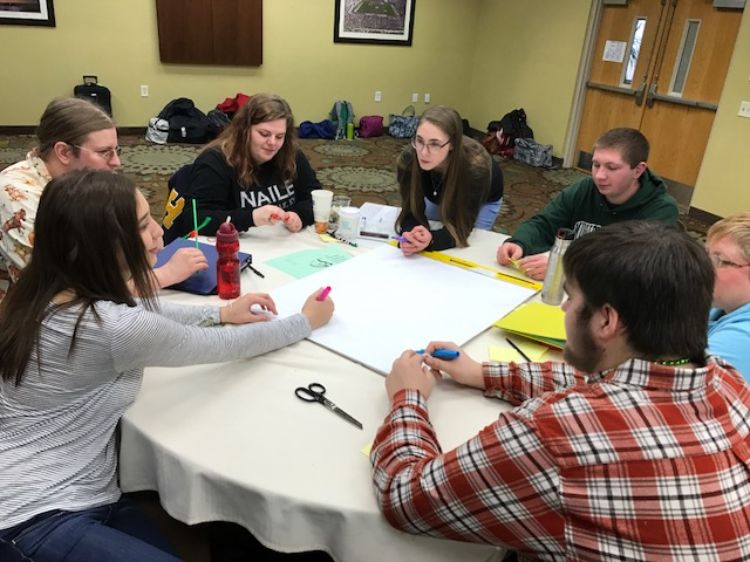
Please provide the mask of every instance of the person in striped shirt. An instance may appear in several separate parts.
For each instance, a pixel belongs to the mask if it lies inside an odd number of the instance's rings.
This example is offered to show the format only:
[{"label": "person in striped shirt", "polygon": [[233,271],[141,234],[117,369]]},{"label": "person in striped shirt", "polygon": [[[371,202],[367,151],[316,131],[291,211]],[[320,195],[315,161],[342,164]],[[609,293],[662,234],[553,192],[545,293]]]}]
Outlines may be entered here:
[{"label": "person in striped shirt", "polygon": [[[309,297],[299,313],[267,323],[268,315],[251,310],[254,304],[275,315],[276,305],[268,294],[247,293],[224,307],[213,303],[193,306],[158,301],[152,268],[162,244],[162,229],[151,216],[148,203],[128,177],[107,171],[77,170],[51,180],[41,196],[35,228],[36,236],[32,258],[0,306],[0,560],[46,562],[172,562],[177,560],[166,540],[128,498],[122,496],[117,477],[118,449],[116,432],[121,416],[137,397],[145,366],[176,366],[229,361],[259,355],[299,341],[330,320],[334,307],[330,297],[318,302],[319,291]],[[142,298],[134,299],[130,283]]]},{"label": "person in striped shirt", "polygon": [[[450,342],[430,342],[423,357],[408,349],[395,362],[385,384],[392,406],[377,434],[371,453],[376,497],[385,516],[393,526],[411,533],[511,547],[525,558],[548,561],[579,560],[741,561],[750,559],[750,388],[738,371],[721,359],[706,355],[706,326],[715,275],[707,252],[682,232],[656,223],[633,221],[607,226],[573,242],[563,258],[568,298],[563,306],[568,337],[563,362],[525,363],[476,363],[463,350],[455,361],[433,359],[428,353],[437,348],[460,349]],[[446,373],[459,383],[483,389],[486,396],[506,400],[515,406],[455,450],[444,452],[430,423],[427,404],[437,373]]]}]

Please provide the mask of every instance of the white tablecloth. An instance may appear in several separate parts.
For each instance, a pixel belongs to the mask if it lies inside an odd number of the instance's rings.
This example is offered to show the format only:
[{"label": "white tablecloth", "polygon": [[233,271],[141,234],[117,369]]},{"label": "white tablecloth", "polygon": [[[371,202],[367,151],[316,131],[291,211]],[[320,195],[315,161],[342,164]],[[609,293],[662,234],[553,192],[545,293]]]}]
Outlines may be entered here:
[{"label": "white tablecloth", "polygon": [[[337,561],[403,560],[432,562],[460,560],[477,561],[500,559],[503,551],[494,547],[408,535],[390,527],[380,513],[374,498],[369,460],[360,450],[371,442],[389,406],[382,376],[306,340],[251,360],[178,368],[146,368],[141,394],[122,420],[120,478],[123,491],[157,490],[167,513],[188,524],[220,520],[238,523],[252,532],[264,545],[285,552],[319,549],[329,552]],[[495,420],[508,405],[482,396],[481,392],[445,380],[438,384],[429,402],[430,415],[444,450],[455,447]],[[263,279],[249,272],[243,273],[243,291],[266,291],[294,280],[262,261],[303,249],[321,247],[320,239],[310,231],[290,235],[281,227],[255,228],[241,238],[241,250],[253,253],[253,264],[267,276]],[[324,384],[329,398],[364,424],[363,432],[316,403],[305,403],[295,397],[294,389],[312,382]],[[494,265],[495,250],[503,236],[479,230],[472,235],[470,247],[450,252],[485,265]],[[506,346],[502,333],[490,328],[465,347],[476,360],[486,359],[488,345]],[[182,302],[206,302],[207,298],[167,291],[165,298]],[[367,241],[358,248],[345,247],[354,254],[367,250]]]}]

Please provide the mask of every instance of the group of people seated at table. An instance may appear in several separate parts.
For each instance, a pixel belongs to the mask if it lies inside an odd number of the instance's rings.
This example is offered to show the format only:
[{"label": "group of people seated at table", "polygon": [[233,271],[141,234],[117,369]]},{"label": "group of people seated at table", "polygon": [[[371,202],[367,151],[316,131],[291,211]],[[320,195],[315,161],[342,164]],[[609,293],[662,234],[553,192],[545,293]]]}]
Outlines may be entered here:
[{"label": "group of people seated at table", "polygon": [[[592,176],[567,187],[498,248],[496,260],[541,280],[557,228],[573,228],[576,238],[563,258],[566,281],[564,363],[478,363],[451,342],[432,342],[422,356],[409,349],[396,359],[385,385],[393,406],[377,434],[371,454],[377,500],[390,524],[409,532],[512,547],[527,557],[549,560],[584,559],[743,560],[750,552],[750,335],[750,211],[722,219],[709,229],[705,248],[677,227],[678,209],[663,180],[648,169],[648,141],[635,129],[612,129],[594,144]],[[277,306],[268,294],[247,294],[227,305],[184,306],[158,300],[158,291],[208,266],[199,249],[180,250],[164,267],[153,269],[165,232],[174,238],[194,229],[188,202],[194,199],[207,236],[229,217],[239,230],[280,223],[292,234],[313,223],[311,191],[321,186],[295,138],[292,110],[280,96],[258,93],[237,114],[229,126],[173,182],[161,227],[152,217],[148,201],[128,177],[112,171],[120,166],[117,134],[111,118],[88,101],[73,99],[53,100],[45,110],[37,130],[38,145],[20,162],[0,172],[0,267],[9,286],[0,308],[0,480],[0,560],[176,560],[174,550],[118,488],[116,426],[135,399],[146,366],[176,366],[252,357],[299,341],[332,318],[334,302],[315,291],[296,315],[265,323]],[[503,203],[503,178],[499,166],[478,142],[464,135],[456,110],[439,105],[423,112],[415,136],[397,158],[396,175],[403,203],[397,224],[404,256],[468,245],[472,229],[493,227]],[[429,420],[427,399],[441,374],[517,406],[457,449],[443,453]],[[459,358],[448,362],[429,355],[437,347],[459,350]]]}]

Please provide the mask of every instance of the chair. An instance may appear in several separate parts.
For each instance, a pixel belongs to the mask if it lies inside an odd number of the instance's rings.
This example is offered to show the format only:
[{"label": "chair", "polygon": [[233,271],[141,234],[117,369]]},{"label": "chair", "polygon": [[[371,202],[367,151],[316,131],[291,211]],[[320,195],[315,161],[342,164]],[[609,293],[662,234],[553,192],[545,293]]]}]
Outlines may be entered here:
[{"label": "chair", "polygon": [[[184,233],[182,227],[182,223],[181,218],[184,212],[184,207],[185,195],[189,190],[191,174],[193,163],[182,166],[169,178],[165,200],[165,206],[164,215],[162,219],[162,226],[164,230],[163,239],[165,246]],[[177,200],[182,198],[183,202],[183,208],[178,207]],[[172,197],[172,191],[176,192],[176,196]]]}]

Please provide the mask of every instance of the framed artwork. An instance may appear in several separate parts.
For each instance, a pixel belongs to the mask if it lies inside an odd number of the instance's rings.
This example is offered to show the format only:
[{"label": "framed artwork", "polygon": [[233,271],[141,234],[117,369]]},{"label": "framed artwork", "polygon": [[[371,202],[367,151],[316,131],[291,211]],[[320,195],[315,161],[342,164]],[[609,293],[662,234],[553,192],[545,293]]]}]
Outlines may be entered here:
[{"label": "framed artwork", "polygon": [[335,0],[334,43],[357,43],[411,46],[413,31],[415,0]]},{"label": "framed artwork", "polygon": [[9,25],[26,25],[55,27],[55,18],[54,13],[53,0],[0,0],[0,24]]}]

